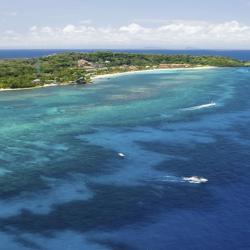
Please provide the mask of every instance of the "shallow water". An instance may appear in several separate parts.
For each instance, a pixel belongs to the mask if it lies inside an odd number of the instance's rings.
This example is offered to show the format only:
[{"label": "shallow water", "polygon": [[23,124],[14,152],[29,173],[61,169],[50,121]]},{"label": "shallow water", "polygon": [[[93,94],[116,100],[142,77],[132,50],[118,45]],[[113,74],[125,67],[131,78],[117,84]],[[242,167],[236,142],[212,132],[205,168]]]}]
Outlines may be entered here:
[{"label": "shallow water", "polygon": [[[250,249],[250,199],[248,194],[250,173],[249,166],[250,126],[250,73],[249,69],[229,68],[221,69],[159,71],[134,74],[98,80],[92,85],[56,87],[0,93],[0,199],[0,249],[16,250],[37,249],[55,250],[64,249],[148,249],[152,250],[179,249]],[[204,184],[187,183],[182,177],[200,176],[209,180]],[[118,153],[125,153],[125,158],[119,157]]]}]

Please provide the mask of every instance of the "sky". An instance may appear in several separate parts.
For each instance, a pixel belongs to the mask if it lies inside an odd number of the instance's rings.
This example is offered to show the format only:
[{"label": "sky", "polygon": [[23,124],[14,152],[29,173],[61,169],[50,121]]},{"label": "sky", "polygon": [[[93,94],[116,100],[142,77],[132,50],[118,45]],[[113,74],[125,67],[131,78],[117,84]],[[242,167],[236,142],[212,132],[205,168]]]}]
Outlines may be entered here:
[{"label": "sky", "polygon": [[37,48],[42,49],[55,48],[106,49],[181,49],[193,48],[198,49],[250,49],[250,0],[209,0],[204,1],[198,0],[105,0],[40,0],[1,0],[0,11],[0,49],[32,49]]}]

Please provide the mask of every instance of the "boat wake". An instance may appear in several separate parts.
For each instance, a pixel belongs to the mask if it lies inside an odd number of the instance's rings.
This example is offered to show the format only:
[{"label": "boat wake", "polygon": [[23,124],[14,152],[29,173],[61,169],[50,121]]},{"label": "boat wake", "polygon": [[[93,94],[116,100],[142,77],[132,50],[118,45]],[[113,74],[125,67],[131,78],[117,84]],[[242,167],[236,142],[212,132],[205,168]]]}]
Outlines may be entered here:
[{"label": "boat wake", "polygon": [[203,184],[208,182],[208,179],[207,179],[203,177],[196,176],[186,177],[178,177],[167,175],[168,176],[164,176],[157,178],[149,180],[149,181],[166,182],[180,182],[178,183],[184,182],[188,182],[192,184]]},{"label": "boat wake", "polygon": [[196,176],[191,176],[193,177],[183,177],[182,180],[193,184],[199,184],[208,182],[209,181],[205,178]]},{"label": "boat wake", "polygon": [[181,109],[184,111],[188,111],[197,110],[201,109],[214,107],[218,105],[214,102],[212,102],[210,103],[200,105],[187,108]]}]

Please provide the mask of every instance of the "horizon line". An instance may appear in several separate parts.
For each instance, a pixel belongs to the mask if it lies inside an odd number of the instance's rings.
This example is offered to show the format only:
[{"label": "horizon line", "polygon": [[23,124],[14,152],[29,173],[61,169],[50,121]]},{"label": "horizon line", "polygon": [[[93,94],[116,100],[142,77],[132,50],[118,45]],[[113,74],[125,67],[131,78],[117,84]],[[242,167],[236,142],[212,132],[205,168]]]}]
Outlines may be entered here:
[{"label": "horizon line", "polygon": [[236,48],[228,49],[222,49],[202,48],[190,48],[186,49],[180,48],[173,49],[169,48],[0,48],[1,51],[8,50],[77,50],[96,51],[109,51],[116,50],[123,51],[121,50],[127,51],[125,50],[136,51],[157,51],[161,50],[170,51],[250,51],[250,47],[249,49],[240,49]]}]

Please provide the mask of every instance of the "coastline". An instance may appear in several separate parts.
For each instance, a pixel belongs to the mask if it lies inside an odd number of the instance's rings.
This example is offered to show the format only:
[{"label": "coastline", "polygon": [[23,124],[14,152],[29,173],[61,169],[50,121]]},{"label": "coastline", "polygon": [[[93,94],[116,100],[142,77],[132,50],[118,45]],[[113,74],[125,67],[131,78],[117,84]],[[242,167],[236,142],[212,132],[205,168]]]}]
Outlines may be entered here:
[{"label": "coastline", "polygon": [[[138,70],[122,72],[105,74],[101,75],[95,75],[91,77],[91,81],[95,81],[101,79],[116,77],[133,74],[144,73],[149,72],[157,72],[179,70],[201,70],[218,68],[219,67],[211,66],[197,66],[199,67],[180,68],[176,68],[156,69],[150,69]],[[13,91],[30,90],[42,88],[52,87],[61,86],[75,85],[77,83],[67,83],[59,84],[61,83],[58,83],[54,84],[47,84],[39,86],[23,88],[5,88],[7,89],[0,88],[0,93],[2,92],[9,91]]]},{"label": "coastline", "polygon": [[[20,88],[0,88],[0,92],[11,91],[16,91],[25,90],[29,90],[43,88],[51,87],[60,86],[60,85],[62,86],[63,84],[46,84],[44,85],[32,87]],[[67,85],[69,84],[65,84],[63,85]]]},{"label": "coastline", "polygon": [[198,67],[180,68],[175,68],[157,69],[151,69],[137,70],[124,72],[112,73],[100,75],[96,75],[92,77],[91,78],[92,82],[93,81],[100,79],[116,77],[133,74],[144,73],[149,72],[149,73],[166,71],[181,70],[201,70],[218,68],[219,67],[211,66],[198,66]]}]

